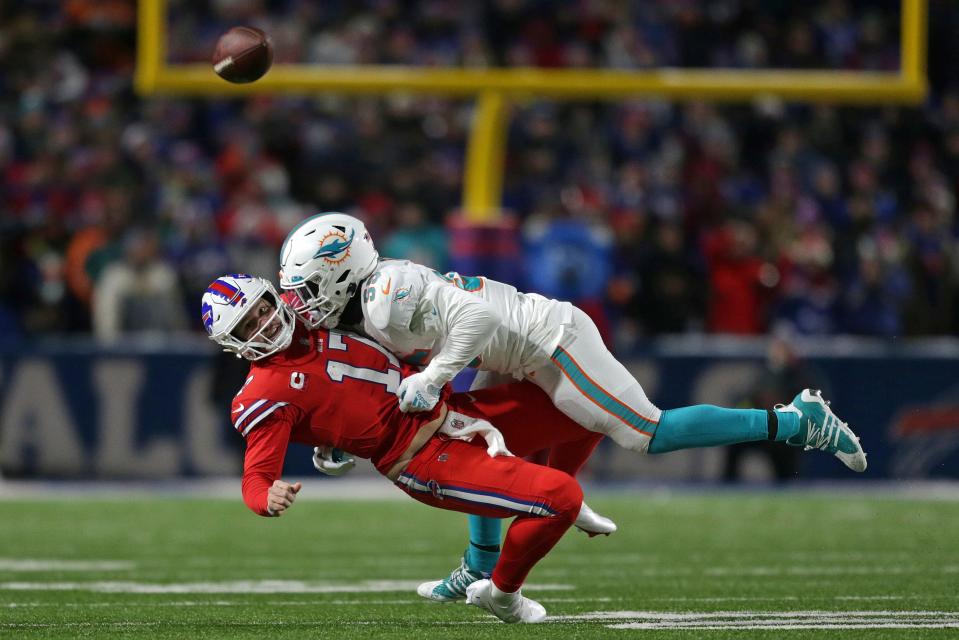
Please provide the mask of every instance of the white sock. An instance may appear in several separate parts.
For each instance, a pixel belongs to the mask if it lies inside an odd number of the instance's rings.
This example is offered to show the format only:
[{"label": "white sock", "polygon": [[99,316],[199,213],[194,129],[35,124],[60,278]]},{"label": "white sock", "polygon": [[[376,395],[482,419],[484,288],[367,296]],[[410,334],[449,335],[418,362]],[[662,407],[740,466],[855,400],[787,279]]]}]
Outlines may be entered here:
[{"label": "white sock", "polygon": [[494,601],[501,603],[507,603],[514,599],[519,592],[507,592],[500,590],[491,580],[491,596]]}]

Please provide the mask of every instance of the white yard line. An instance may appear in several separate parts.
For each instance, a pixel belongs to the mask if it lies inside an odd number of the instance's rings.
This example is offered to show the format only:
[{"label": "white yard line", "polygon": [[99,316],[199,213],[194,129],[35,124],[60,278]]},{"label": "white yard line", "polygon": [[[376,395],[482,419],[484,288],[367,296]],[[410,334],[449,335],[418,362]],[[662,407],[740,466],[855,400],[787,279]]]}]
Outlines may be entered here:
[{"label": "white yard line", "polygon": [[[549,617],[548,621],[567,622],[597,621],[606,623],[607,628],[644,630],[663,629],[727,630],[768,630],[835,629],[927,628],[959,628],[959,612],[937,611],[907,611],[878,610],[874,611],[781,611],[777,612],[749,611],[732,611],[693,613],[676,613],[641,611],[598,612],[576,615]],[[623,621],[609,624],[615,620]]]},{"label": "white yard line", "polygon": [[748,619],[765,618],[770,619],[825,618],[873,617],[884,618],[901,616],[922,617],[941,617],[946,616],[959,617],[959,611],[920,610],[916,611],[890,610],[846,611],[834,611],[813,610],[809,611],[720,611],[679,613],[659,611],[599,611],[562,617],[567,620],[605,620],[628,619],[645,619],[679,621],[690,621],[724,619]]},{"label": "white yard line", "polygon": [[844,596],[820,595],[792,596],[788,595],[776,596],[737,596],[715,597],[685,597],[681,596],[673,597],[644,598],[644,602],[687,603],[753,602],[771,602],[809,600],[844,601],[901,601],[921,599],[959,599],[959,593],[946,593],[948,594],[924,595],[848,595]]},{"label": "white yard line", "polygon": [[99,560],[84,560],[80,561],[72,560],[42,559],[14,558],[0,558],[0,571],[35,572],[82,571],[121,571],[130,570],[136,567],[135,563],[127,561]]}]

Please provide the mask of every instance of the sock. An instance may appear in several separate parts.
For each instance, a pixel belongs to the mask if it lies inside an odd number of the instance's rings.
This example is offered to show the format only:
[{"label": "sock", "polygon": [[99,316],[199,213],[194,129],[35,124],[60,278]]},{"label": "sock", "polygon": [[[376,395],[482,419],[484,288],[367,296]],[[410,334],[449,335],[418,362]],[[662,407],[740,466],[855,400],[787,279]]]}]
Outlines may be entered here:
[{"label": "sock", "polygon": [[773,410],[768,413],[776,418],[777,428],[775,434],[771,428],[767,439],[783,442],[798,434],[800,430],[800,414],[794,411],[787,411]]},{"label": "sock", "polygon": [[498,560],[500,552],[501,528],[501,523],[499,519],[472,515],[468,516],[470,544],[466,553],[466,562],[470,568],[487,576],[491,573]]},{"label": "sock", "polygon": [[[758,409],[732,409],[709,405],[697,405],[663,411],[658,427],[652,440],[649,445],[648,452],[653,454],[697,447],[706,447],[733,444],[742,442],[764,440],[769,436],[766,411]],[[777,440],[783,431],[782,419],[779,420]]]}]

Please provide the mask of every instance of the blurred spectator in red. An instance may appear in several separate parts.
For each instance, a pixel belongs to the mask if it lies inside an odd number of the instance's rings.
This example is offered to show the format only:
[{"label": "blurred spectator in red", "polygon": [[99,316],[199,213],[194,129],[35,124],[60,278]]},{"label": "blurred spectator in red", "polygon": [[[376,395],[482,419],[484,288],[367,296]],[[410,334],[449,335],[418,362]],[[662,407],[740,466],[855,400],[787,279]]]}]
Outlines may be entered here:
[{"label": "blurred spectator in red", "polygon": [[776,266],[760,257],[757,244],[758,240],[757,230],[750,221],[739,219],[730,219],[720,227],[705,234],[703,241],[703,250],[709,274],[709,293],[706,326],[707,330],[714,333],[747,334],[759,334],[765,330],[767,322],[767,307],[774,288],[779,282],[779,272]]}]

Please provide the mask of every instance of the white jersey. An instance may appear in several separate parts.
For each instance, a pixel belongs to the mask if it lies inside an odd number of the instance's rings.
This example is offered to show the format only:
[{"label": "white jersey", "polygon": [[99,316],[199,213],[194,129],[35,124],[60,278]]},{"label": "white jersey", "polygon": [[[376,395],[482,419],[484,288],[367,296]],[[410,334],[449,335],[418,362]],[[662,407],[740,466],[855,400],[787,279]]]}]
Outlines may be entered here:
[{"label": "white jersey", "polygon": [[533,294],[525,294],[510,285],[482,277],[462,276],[454,272],[441,274],[427,267],[404,260],[381,260],[376,271],[364,282],[362,291],[363,331],[407,363],[426,367],[425,372],[438,384],[446,383],[466,366],[513,375],[518,379],[548,362],[572,316],[572,304]]}]

